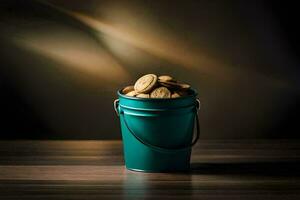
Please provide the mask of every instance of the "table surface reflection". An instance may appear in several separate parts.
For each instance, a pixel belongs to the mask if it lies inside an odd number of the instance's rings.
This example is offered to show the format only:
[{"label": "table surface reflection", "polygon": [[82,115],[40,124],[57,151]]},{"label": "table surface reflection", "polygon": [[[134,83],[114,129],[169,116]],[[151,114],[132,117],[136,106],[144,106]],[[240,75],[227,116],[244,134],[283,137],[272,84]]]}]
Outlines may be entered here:
[{"label": "table surface reflection", "polygon": [[59,141],[0,141],[0,199],[139,199],[272,199],[300,199],[300,141],[294,140],[201,140],[193,150],[191,161],[191,171],[187,173],[144,173],[128,171],[124,166],[122,146],[122,141]]}]

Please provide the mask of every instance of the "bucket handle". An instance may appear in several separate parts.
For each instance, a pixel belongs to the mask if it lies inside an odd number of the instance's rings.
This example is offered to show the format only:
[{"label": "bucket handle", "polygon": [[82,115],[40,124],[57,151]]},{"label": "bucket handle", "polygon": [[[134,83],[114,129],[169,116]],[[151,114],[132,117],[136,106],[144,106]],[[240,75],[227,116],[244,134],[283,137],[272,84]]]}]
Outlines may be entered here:
[{"label": "bucket handle", "polygon": [[188,145],[183,147],[175,148],[169,149],[171,148],[166,148],[151,144],[145,141],[138,136],[134,132],[129,126],[125,118],[124,112],[120,112],[120,114],[119,115],[118,109],[119,103],[119,99],[114,100],[114,108],[118,116],[121,114],[123,114],[124,123],[129,131],[138,141],[152,149],[158,151],[168,153],[172,153],[186,150],[190,148],[196,144],[199,138],[200,134],[200,127],[198,113],[201,106],[200,101],[197,97],[196,102],[197,102],[196,107],[196,137],[194,138],[192,143]]}]

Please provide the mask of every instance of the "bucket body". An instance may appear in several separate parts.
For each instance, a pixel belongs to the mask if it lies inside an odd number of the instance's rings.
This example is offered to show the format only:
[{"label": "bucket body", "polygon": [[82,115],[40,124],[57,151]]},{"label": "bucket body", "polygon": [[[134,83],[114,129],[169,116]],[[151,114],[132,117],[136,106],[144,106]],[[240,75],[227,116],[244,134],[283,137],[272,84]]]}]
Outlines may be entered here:
[{"label": "bucket body", "polygon": [[159,172],[182,171],[189,170],[190,165],[191,147],[193,136],[195,117],[197,110],[197,102],[196,97],[197,93],[193,90],[192,94],[185,97],[170,99],[161,99],[139,98],[126,96],[118,92],[119,100],[118,104],[116,108],[120,118],[125,164],[126,168],[131,170],[149,172]]}]

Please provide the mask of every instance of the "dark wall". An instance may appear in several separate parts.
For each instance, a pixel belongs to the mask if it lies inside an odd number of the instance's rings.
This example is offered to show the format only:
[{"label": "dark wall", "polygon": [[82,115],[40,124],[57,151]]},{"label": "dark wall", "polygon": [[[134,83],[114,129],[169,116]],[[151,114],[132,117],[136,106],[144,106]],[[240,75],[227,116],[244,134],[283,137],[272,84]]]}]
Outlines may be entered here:
[{"label": "dark wall", "polygon": [[146,73],[169,74],[180,80],[188,82],[197,89],[203,106],[200,115],[202,138],[217,139],[288,138],[299,138],[298,118],[300,109],[299,33],[297,26],[299,19],[296,3],[292,1],[281,3],[262,1],[126,1],[111,0],[91,1],[52,0],[47,2],[41,1],[1,1],[0,8],[0,87],[1,92],[0,105],[0,139],[109,139],[120,138],[119,123],[111,104],[116,97],[116,91],[122,87],[133,83],[141,75]]}]

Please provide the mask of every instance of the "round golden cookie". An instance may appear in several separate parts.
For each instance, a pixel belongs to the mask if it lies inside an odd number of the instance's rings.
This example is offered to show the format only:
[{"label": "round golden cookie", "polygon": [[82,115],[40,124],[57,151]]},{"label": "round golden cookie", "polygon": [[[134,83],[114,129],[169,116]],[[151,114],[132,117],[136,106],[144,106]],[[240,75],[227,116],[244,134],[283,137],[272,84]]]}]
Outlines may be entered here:
[{"label": "round golden cookie", "polygon": [[185,89],[190,89],[191,86],[189,84],[183,83],[178,83],[181,89],[187,90]]},{"label": "round golden cookie", "polygon": [[153,98],[170,98],[171,96],[171,92],[165,87],[159,87],[155,89],[151,92],[150,97]]},{"label": "round golden cookie", "polygon": [[173,81],[173,82],[176,80],[172,79],[174,78],[168,75],[163,75],[158,77],[159,81],[163,82],[168,81]]},{"label": "round golden cookie", "polygon": [[135,97],[137,94],[138,93],[134,90],[128,93],[125,94],[128,96]]},{"label": "round golden cookie", "polygon": [[128,92],[134,91],[134,86],[126,86],[126,87],[122,89],[122,93],[125,94],[130,93]]},{"label": "round golden cookie", "polygon": [[156,75],[154,74],[148,74],[146,75],[145,75],[139,78],[136,82],[134,86],[135,91],[138,93],[147,93],[151,91],[156,83],[157,83],[157,79],[158,79]]},{"label": "round golden cookie", "polygon": [[141,93],[142,94],[137,94],[136,97],[143,98],[150,98],[150,95],[149,94],[145,94]]},{"label": "round golden cookie", "polygon": [[177,98],[182,97],[176,92],[174,92],[171,96],[171,98]]}]

